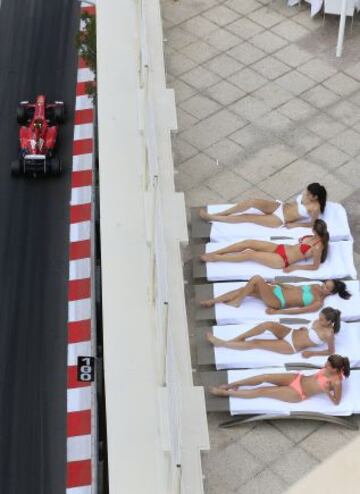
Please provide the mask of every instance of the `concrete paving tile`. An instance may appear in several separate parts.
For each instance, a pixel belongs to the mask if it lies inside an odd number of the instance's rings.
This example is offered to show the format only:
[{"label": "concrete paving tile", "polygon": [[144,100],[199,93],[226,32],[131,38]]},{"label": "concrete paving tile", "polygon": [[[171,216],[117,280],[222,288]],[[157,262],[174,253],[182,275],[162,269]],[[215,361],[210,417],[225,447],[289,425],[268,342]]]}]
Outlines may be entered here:
[{"label": "concrete paving tile", "polygon": [[313,149],[318,146],[324,141],[321,137],[314,133],[301,126],[297,126],[288,132],[281,135],[281,138],[283,142],[294,150],[299,156],[303,156]]},{"label": "concrete paving tile", "polygon": [[180,52],[198,64],[203,63],[207,61],[215,56],[219,54],[219,50],[200,40],[198,40],[183,48]]},{"label": "concrete paving tile", "polygon": [[[181,2],[181,4],[177,4],[174,2],[168,2],[163,5],[161,10],[162,16],[167,22],[167,25],[173,26],[181,23],[193,17],[199,13],[199,10],[194,2],[189,3]],[[210,3],[209,8],[213,0],[209,0]]]},{"label": "concrete paving tile", "polygon": [[255,197],[260,199],[273,200],[277,198],[267,193],[255,186],[254,186],[249,189],[248,189],[241,194],[233,198],[232,198],[231,202],[234,203],[240,202],[242,200],[250,199]]},{"label": "concrete paving tile", "polygon": [[241,118],[226,110],[221,110],[221,111],[200,122],[187,131],[183,132],[182,136],[185,140],[199,149],[204,149],[214,143],[234,132],[246,124]]},{"label": "concrete paving tile", "polygon": [[259,473],[253,478],[246,483],[241,486],[236,492],[236,494],[280,494],[285,492],[287,486],[285,482],[275,473],[271,469],[266,468]]},{"label": "concrete paving tile", "polygon": [[237,143],[241,146],[246,150],[249,148],[263,146],[264,144],[272,142],[272,136],[269,136],[264,129],[260,129],[259,127],[254,125],[251,123],[234,133],[229,136],[229,138]]},{"label": "concrete paving tile", "polygon": [[320,136],[324,139],[329,139],[333,136],[340,133],[345,130],[345,126],[340,122],[338,122],[330,117],[324,113],[319,113],[313,118],[305,124],[308,129],[314,132]]},{"label": "concrete paving tile", "polygon": [[265,465],[276,460],[281,455],[287,454],[287,453],[293,446],[293,442],[284,436],[283,434],[268,423],[260,424],[240,440],[240,443],[253,455]]},{"label": "concrete paving tile", "polygon": [[188,72],[182,75],[181,79],[185,82],[192,86],[200,91],[214,84],[220,80],[219,76],[199,66],[194,68]]},{"label": "concrete paving tile", "polygon": [[322,461],[337,451],[347,443],[347,440],[345,436],[336,430],[330,424],[326,424],[302,441],[301,446],[306,452],[311,454],[315,458]]},{"label": "concrete paving tile", "polygon": [[193,186],[198,183],[202,182],[210,177],[215,174],[219,172],[215,161],[203,153],[200,153],[195,156],[187,160],[181,164],[177,167],[178,173],[185,173],[190,176],[193,180]]},{"label": "concrete paving tile", "polygon": [[298,70],[294,70],[280,77],[276,80],[276,84],[294,95],[298,95],[308,90],[314,86],[315,82],[311,79],[297,71]]},{"label": "concrete paving tile", "polygon": [[166,64],[166,68],[169,73],[175,76],[178,76],[185,73],[194,68],[197,64],[192,60],[186,56],[179,52],[177,52],[167,59]]},{"label": "concrete paving tile", "polygon": [[348,75],[357,80],[360,81],[360,62],[354,64],[344,69],[344,72]]},{"label": "concrete paving tile", "polygon": [[280,135],[290,130],[293,126],[293,122],[287,117],[278,112],[278,110],[273,110],[265,115],[264,115],[258,123],[259,127],[263,129],[264,131],[272,133],[276,135]]},{"label": "concrete paving tile", "polygon": [[[296,160],[297,156],[293,153],[291,149],[281,144],[273,145],[267,146],[257,152],[252,156],[247,159],[238,167],[233,170],[240,175],[244,178],[254,184],[258,183],[290,163]],[[260,187],[267,192],[272,194],[271,190]],[[285,182],[281,182],[282,185]]]},{"label": "concrete paving tile", "polygon": [[351,160],[339,167],[336,171],[337,176],[341,177],[342,181],[357,188],[360,183],[360,168],[359,163],[360,155],[356,159]]},{"label": "concrete paving tile", "polygon": [[242,40],[237,36],[229,32],[225,28],[220,28],[212,32],[205,38],[206,42],[217,48],[217,49],[221,51],[225,51],[230,49],[242,42]]},{"label": "concrete paving tile", "polygon": [[261,99],[268,105],[272,108],[276,108],[283,104],[294,96],[290,92],[277,85],[275,82],[270,82],[264,86],[253,93],[253,96]]},{"label": "concrete paving tile", "polygon": [[181,108],[198,119],[201,120],[205,118],[211,114],[219,110],[221,107],[218,103],[200,94],[198,94],[188,99],[180,105],[180,109]]},{"label": "concrete paving tile", "polygon": [[326,62],[318,58],[313,58],[305,63],[298,67],[299,72],[304,74],[318,82],[321,82],[336,74],[336,69]]},{"label": "concrete paving tile", "polygon": [[199,15],[193,18],[182,24],[182,28],[199,38],[203,38],[211,32],[219,28],[217,25],[209,20]]},{"label": "concrete paving tile", "polygon": [[218,5],[203,13],[203,17],[215,23],[220,26],[224,26],[235,21],[239,18],[240,14],[229,8],[224,5]]},{"label": "concrete paving tile", "polygon": [[328,114],[335,119],[339,120],[346,125],[351,126],[360,120],[360,108],[349,102],[350,101],[342,100],[331,107],[326,110]]},{"label": "concrete paving tile", "polygon": [[243,148],[238,144],[229,138],[225,138],[210,146],[204,150],[205,155],[206,154],[215,160],[218,160],[220,165],[229,165],[235,160],[239,160],[243,158]]},{"label": "concrete paving tile", "polygon": [[283,75],[291,70],[291,67],[290,67],[279,60],[271,56],[268,56],[253,64],[251,68],[255,70],[259,73],[264,77],[270,80],[273,80]]},{"label": "concrete paving tile", "polygon": [[175,167],[176,166],[199,153],[198,150],[185,141],[181,139],[178,135],[175,135],[173,139],[173,143],[172,147]]},{"label": "concrete paving tile", "polygon": [[354,187],[343,181],[337,173],[337,169],[333,173],[329,173],[323,176],[319,181],[326,187],[329,196],[333,201],[337,202],[341,202],[349,196],[354,191]]},{"label": "concrete paving tile", "polygon": [[184,192],[194,187],[194,178],[184,172],[178,172],[174,174],[175,190],[178,192]]},{"label": "concrete paving tile", "polygon": [[196,36],[192,35],[191,33],[184,30],[181,27],[177,26],[170,29],[166,32],[166,37],[168,45],[174,49],[179,50],[197,40]]},{"label": "concrete paving tile", "polygon": [[255,121],[271,110],[263,101],[250,95],[244,97],[235,103],[230,106],[229,109],[239,115],[244,119],[250,121]]},{"label": "concrete paving tile", "polygon": [[225,198],[221,196],[214,191],[205,186],[200,184],[193,187],[185,192],[185,200],[187,208],[205,206],[203,205],[225,203]]},{"label": "concrete paving tile", "polygon": [[175,90],[175,95],[176,103],[179,104],[195,94],[196,90],[190,86],[180,79],[176,78],[178,79],[173,80],[170,86],[172,88]]},{"label": "concrete paving tile", "polygon": [[178,131],[181,132],[193,126],[198,120],[196,118],[180,108],[178,108],[177,111],[177,115]]},{"label": "concrete paving tile", "polygon": [[301,441],[312,433],[316,430],[321,427],[321,423],[317,421],[305,420],[274,420],[276,421],[271,421],[272,425],[283,433],[287,437],[295,443],[295,444]]},{"label": "concrete paving tile", "polygon": [[257,48],[248,42],[243,43],[238,45],[234,48],[229,51],[228,54],[245,65],[249,65],[265,57],[266,55],[263,51]]},{"label": "concrete paving tile", "polygon": [[204,93],[209,96],[223,105],[228,105],[239,99],[243,97],[246,93],[234,85],[224,80],[218,83],[207,89]]},{"label": "concrete paving tile", "polygon": [[324,166],[324,168],[331,170],[339,167],[350,160],[351,158],[350,156],[337,148],[333,146],[328,142],[322,144],[308,154],[306,158],[313,162],[318,163]]},{"label": "concrete paving tile", "polygon": [[291,484],[297,481],[310,471],[317,466],[319,462],[300,447],[295,447],[273,463],[271,466],[271,471],[275,472],[279,477],[283,479],[286,483]]},{"label": "concrete paving tile", "polygon": [[352,156],[354,156],[358,154],[360,150],[360,134],[351,129],[347,129],[341,133],[336,135],[332,137],[330,142],[335,146],[339,148]]},{"label": "concrete paving tile", "polygon": [[322,21],[323,23],[321,16],[310,17],[308,8],[304,10],[302,10],[297,14],[293,16],[292,20],[307,28],[308,30],[315,31],[322,27]]},{"label": "concrete paving tile", "polygon": [[339,96],[332,91],[319,84],[301,95],[302,98],[311,104],[320,109],[326,108],[334,103],[339,100]]},{"label": "concrete paving tile", "polygon": [[268,29],[283,21],[284,17],[278,12],[274,9],[267,7],[269,6],[265,6],[253,12],[248,16],[249,19]]},{"label": "concrete paving tile", "polygon": [[354,92],[359,89],[359,82],[351,77],[344,74],[340,72],[337,73],[325,81],[324,80],[323,85],[331,90],[336,93],[342,96],[346,96]]},{"label": "concrete paving tile", "polygon": [[258,48],[269,54],[274,52],[287,45],[287,41],[275,34],[270,31],[265,31],[255,36],[251,39],[251,43]]},{"label": "concrete paving tile", "polygon": [[204,67],[209,70],[224,78],[228,77],[238,71],[244,67],[242,63],[229,56],[225,53],[221,53],[221,54],[215,57],[204,64]]},{"label": "concrete paving tile", "polygon": [[307,29],[293,21],[289,19],[287,19],[282,22],[271,29],[272,31],[288,41],[294,42],[304,37],[309,33],[308,29]]},{"label": "concrete paving tile", "polygon": [[225,5],[241,14],[248,14],[261,7],[262,7],[261,3],[255,0],[243,0],[240,2],[236,0],[229,0],[225,2]]},{"label": "concrete paving tile", "polygon": [[295,68],[303,64],[313,58],[313,54],[307,51],[300,48],[297,45],[291,44],[276,52],[274,56],[278,59],[291,67]]},{"label": "concrete paving tile", "polygon": [[230,198],[235,197],[240,194],[244,191],[251,188],[251,184],[238,175],[234,173],[228,169],[223,169],[218,174],[205,181],[204,185],[215,191],[217,193],[230,199]]},{"label": "concrete paving tile", "polygon": [[245,92],[248,93],[254,92],[262,86],[266,84],[267,80],[255,71],[249,68],[245,68],[229,77],[229,81]]},{"label": "concrete paving tile", "polygon": [[255,423],[243,424],[242,423],[241,427],[233,428],[220,428],[219,426],[221,423],[229,420],[229,414],[225,412],[223,413],[209,413],[207,414],[211,448],[218,447],[216,448],[222,449],[237,441],[242,437],[251,431],[255,426]]},{"label": "concrete paving tile", "polygon": [[265,30],[264,28],[258,24],[245,17],[242,17],[236,21],[228,25],[227,24],[227,29],[240,37],[245,40],[247,40],[259,33]]},{"label": "concrete paving tile", "polygon": [[308,119],[310,117],[317,111],[314,107],[305,102],[299,98],[294,98],[289,101],[277,109],[278,111],[292,120],[296,121]]},{"label": "concrete paving tile", "polygon": [[[295,161],[278,172],[270,176],[257,185],[266,192],[275,195],[278,199],[285,200],[302,191],[309,182],[309,176],[312,182],[323,182],[324,176],[324,169],[318,165],[302,159],[299,160]],[[305,169],[307,173],[303,173]],[[287,187],[283,187],[285,183]]]},{"label": "concrete paving tile", "polygon": [[[360,218],[359,214],[360,206],[360,197],[357,189],[346,198],[342,202],[347,212],[350,226],[352,234],[354,238],[354,259],[359,273],[360,249]],[[357,424],[359,425],[359,415],[354,417]]]}]

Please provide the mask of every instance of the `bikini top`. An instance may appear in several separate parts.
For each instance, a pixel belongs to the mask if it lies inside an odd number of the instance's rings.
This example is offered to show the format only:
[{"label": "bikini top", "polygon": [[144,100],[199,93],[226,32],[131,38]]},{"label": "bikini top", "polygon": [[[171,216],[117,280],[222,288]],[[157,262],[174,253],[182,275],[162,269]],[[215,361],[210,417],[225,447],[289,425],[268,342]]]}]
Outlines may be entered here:
[{"label": "bikini top", "polygon": [[324,344],[324,343],[318,335],[318,334],[313,328],[309,328],[308,331],[308,337],[312,343],[316,346]]},{"label": "bikini top", "polygon": [[296,199],[298,210],[299,216],[305,219],[311,219],[311,217],[308,212],[305,206],[303,205],[302,200],[302,194],[299,194]]},{"label": "bikini top", "polygon": [[312,235],[308,235],[301,238],[300,238],[299,242],[299,246],[300,252],[304,255],[316,245],[316,244],[321,243],[321,240],[319,240],[315,242],[311,245],[303,242],[304,239],[312,237]]},{"label": "bikini top", "polygon": [[330,383],[331,384],[336,381],[340,380],[340,382],[343,378],[343,374],[342,373],[335,377],[333,379],[324,375],[325,371],[324,367],[323,369],[319,370],[315,375],[315,377],[320,387],[324,392]]}]

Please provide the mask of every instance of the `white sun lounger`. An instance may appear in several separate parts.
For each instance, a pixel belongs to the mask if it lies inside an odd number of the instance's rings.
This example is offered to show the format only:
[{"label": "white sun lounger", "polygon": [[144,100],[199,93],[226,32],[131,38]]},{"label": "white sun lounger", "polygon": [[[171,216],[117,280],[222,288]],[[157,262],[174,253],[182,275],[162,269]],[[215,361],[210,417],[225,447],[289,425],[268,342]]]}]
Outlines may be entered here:
[{"label": "white sun lounger", "polygon": [[[301,352],[294,354],[281,354],[260,349],[242,350],[214,347],[215,365],[217,370],[226,369],[238,369],[280,366],[291,365],[314,365],[320,367],[324,365],[328,357],[326,356],[318,356],[307,358],[302,357]],[[335,335],[335,352],[341,355],[346,355],[350,360],[352,367],[360,367],[360,323],[348,323],[342,322],[340,332]],[[258,324],[264,321],[252,321],[240,325],[212,326],[213,334],[217,337],[225,340],[229,340],[244,333]],[[253,339],[268,339],[274,341],[274,335],[268,331]],[[326,344],[310,349],[318,351],[327,349]],[[296,330],[303,325],[286,325]]]},{"label": "white sun lounger", "polygon": [[[249,223],[243,223],[233,224],[217,222],[212,222],[210,233],[210,238],[211,242],[226,241],[234,242],[242,238],[265,239],[272,237],[284,237],[297,239],[312,232],[310,228],[297,228],[289,229],[283,226],[274,228],[267,227]],[[328,201],[324,213],[321,217],[327,224],[331,241],[352,240],[352,237],[346,211],[342,205],[338,203]],[[217,213],[233,206],[232,204],[224,204],[222,205],[209,205],[206,210],[211,214]],[[263,214],[256,209],[253,208],[239,214]]]},{"label": "white sun lounger", "polygon": [[[278,320],[279,314],[270,315],[266,313],[266,307],[263,302],[253,297],[246,297],[242,304],[237,308],[223,303],[215,304],[215,319],[218,325],[237,324],[247,320]],[[343,321],[355,321],[360,320],[360,304],[359,281],[355,280],[346,282],[347,289],[352,293],[352,297],[348,300],[341,299],[338,295],[330,295],[325,300],[325,306],[329,306],[341,311],[341,316]],[[216,297],[225,293],[239,288],[245,286],[246,282],[231,282],[227,283],[213,283],[213,295]],[[293,316],[289,315],[282,315],[282,317],[289,317],[302,318],[312,320],[318,317],[318,312],[299,314]],[[293,283],[300,286],[305,283]],[[306,284],[311,284],[314,282],[309,282]]]},{"label": "white sun lounger", "polygon": [[[356,279],[357,275],[353,257],[353,242],[339,241],[341,242],[331,242],[329,245],[328,255],[326,261],[320,265],[316,271],[298,270],[291,272],[291,276],[296,276],[306,278],[323,280],[335,278],[349,278]],[[247,280],[256,274],[258,274],[267,280],[272,280],[277,276],[285,275],[282,269],[276,269],[268,267],[252,261],[246,261],[242,262],[206,262],[206,278],[210,281],[222,281]],[[219,243],[210,243],[206,244],[206,252],[208,253],[229,246],[229,242]],[[309,259],[304,261],[300,261],[299,264],[311,264],[313,260]],[[297,244],[295,240],[285,242],[289,244]],[[274,243],[283,243],[283,241],[279,240]]]}]

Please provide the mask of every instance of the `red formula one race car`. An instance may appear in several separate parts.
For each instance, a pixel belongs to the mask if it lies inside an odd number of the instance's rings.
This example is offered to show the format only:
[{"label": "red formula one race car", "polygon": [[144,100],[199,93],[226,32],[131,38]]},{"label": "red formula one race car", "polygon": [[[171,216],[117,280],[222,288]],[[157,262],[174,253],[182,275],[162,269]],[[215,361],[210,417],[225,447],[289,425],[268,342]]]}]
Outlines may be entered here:
[{"label": "red formula one race car", "polygon": [[60,101],[56,101],[53,103],[47,103],[44,95],[38,95],[34,104],[27,101],[20,102],[17,109],[17,120],[20,125],[19,137],[20,143],[20,155],[18,160],[12,162],[11,167],[12,174],[17,176],[21,174],[37,176],[38,175],[59,175],[61,172],[61,165],[59,159],[54,156],[58,133],[59,124],[63,123],[65,119],[65,112],[64,103]]}]

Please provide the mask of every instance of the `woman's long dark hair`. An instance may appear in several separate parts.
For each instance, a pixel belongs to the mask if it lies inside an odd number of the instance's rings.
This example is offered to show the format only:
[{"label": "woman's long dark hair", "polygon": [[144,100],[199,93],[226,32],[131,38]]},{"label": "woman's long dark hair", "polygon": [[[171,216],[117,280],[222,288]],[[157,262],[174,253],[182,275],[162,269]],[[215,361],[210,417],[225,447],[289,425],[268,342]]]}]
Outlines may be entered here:
[{"label": "woman's long dark hair", "polygon": [[326,205],[327,197],[327,192],[325,188],[325,187],[318,183],[312,183],[307,186],[307,190],[314,196],[316,196],[319,202],[320,208],[321,213],[323,213],[325,209]]},{"label": "woman's long dark hair", "polygon": [[328,359],[328,361],[332,367],[332,368],[337,370],[341,373],[346,377],[349,377],[350,373],[350,363],[348,358],[337,354],[332,354]]},{"label": "woman's long dark hair", "polygon": [[327,321],[331,322],[333,326],[333,330],[336,335],[339,332],[341,323],[341,311],[330,307],[326,307],[321,310],[321,314],[323,314]]},{"label": "woman's long dark hair", "polygon": [[332,280],[334,284],[334,287],[331,293],[334,294],[339,294],[340,297],[346,300],[350,299],[351,297],[351,293],[347,290],[346,285],[343,281],[339,280]]},{"label": "woman's long dark hair", "polygon": [[329,235],[326,222],[320,219],[316,219],[313,226],[313,231],[320,237],[323,247],[322,253],[321,256],[321,263],[322,263],[326,260],[328,252]]}]

